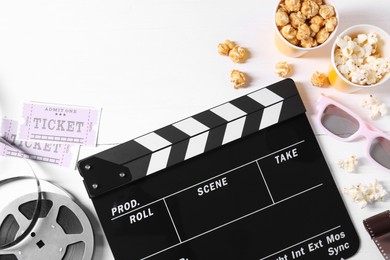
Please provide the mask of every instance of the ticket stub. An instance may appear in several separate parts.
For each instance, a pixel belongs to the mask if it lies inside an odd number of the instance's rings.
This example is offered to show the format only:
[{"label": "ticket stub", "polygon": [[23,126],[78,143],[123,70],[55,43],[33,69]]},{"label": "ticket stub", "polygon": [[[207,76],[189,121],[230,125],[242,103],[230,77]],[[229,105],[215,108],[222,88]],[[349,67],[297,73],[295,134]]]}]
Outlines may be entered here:
[{"label": "ticket stub", "polygon": [[1,136],[7,141],[11,144],[16,146],[13,148],[6,144],[0,142],[0,156],[11,156],[15,157],[26,158],[34,160],[46,162],[66,167],[72,165],[72,162],[74,159],[71,149],[75,145],[63,143],[53,143],[30,141],[18,140],[16,137],[18,126],[18,122],[14,120],[7,119],[3,119],[1,126]]},{"label": "ticket stub", "polygon": [[21,126],[18,138],[21,140],[26,140],[61,143],[70,143],[82,145],[96,145],[101,109],[94,108],[42,103],[31,102],[24,104],[23,113],[24,122]]}]

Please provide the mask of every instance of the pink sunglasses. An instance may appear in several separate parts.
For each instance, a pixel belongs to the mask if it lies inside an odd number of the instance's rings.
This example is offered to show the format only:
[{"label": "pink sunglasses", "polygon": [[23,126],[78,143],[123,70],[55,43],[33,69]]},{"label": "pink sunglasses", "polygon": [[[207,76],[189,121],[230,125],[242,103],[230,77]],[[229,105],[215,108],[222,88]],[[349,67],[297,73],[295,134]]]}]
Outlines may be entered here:
[{"label": "pink sunglasses", "polygon": [[381,131],[366,123],[355,113],[346,107],[332,99],[322,94],[318,101],[317,108],[319,113],[317,118],[318,122],[326,132],[338,140],[347,142],[355,140],[360,137],[364,137],[367,139],[366,154],[370,161],[386,171],[390,171],[390,137]]}]

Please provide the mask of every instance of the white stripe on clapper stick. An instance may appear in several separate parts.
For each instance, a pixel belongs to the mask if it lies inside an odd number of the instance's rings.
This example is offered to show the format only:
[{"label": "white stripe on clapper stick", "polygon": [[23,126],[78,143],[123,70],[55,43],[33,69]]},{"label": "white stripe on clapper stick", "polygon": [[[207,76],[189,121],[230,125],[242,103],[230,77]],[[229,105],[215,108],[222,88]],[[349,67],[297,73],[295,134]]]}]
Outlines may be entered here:
[{"label": "white stripe on clapper stick", "polygon": [[189,141],[185,157],[185,160],[202,153],[204,152],[208,137],[209,131],[206,132],[196,136],[192,137]]},{"label": "white stripe on clapper stick", "polygon": [[266,88],[264,88],[260,90],[252,93],[247,96],[249,97],[266,107],[276,103],[283,100],[283,98]]},{"label": "white stripe on clapper stick", "polygon": [[246,117],[241,117],[243,118],[240,118],[227,124],[223,140],[222,144],[225,144],[235,140],[241,137],[243,132],[244,125],[245,123]]},{"label": "white stripe on clapper stick", "polygon": [[191,137],[202,132],[209,130],[209,128],[198,121],[191,117],[187,118],[172,125],[177,128]]},{"label": "white stripe on clapper stick", "polygon": [[151,157],[146,175],[156,172],[162,169],[166,168],[170,153],[171,149],[171,146],[156,152],[151,155]]},{"label": "white stripe on clapper stick", "polygon": [[247,114],[246,113],[240,109],[230,103],[226,103],[209,110],[221,117],[227,121],[231,121],[243,116]]},{"label": "white stripe on clapper stick", "polygon": [[153,132],[150,133],[145,135],[138,138],[134,140],[143,146],[152,151],[156,151],[157,150],[165,147],[171,145],[171,143],[162,137]]},{"label": "white stripe on clapper stick", "polygon": [[263,111],[263,113],[259,129],[262,129],[274,124],[278,123],[282,107],[283,103],[284,102],[280,102],[268,107],[266,107]]},{"label": "white stripe on clapper stick", "polygon": [[211,111],[224,119],[229,122],[226,127],[222,144],[225,144],[237,139],[241,137],[242,135],[243,130],[245,122],[245,117],[246,113],[232,104],[230,103],[226,103],[212,109],[211,110]]}]

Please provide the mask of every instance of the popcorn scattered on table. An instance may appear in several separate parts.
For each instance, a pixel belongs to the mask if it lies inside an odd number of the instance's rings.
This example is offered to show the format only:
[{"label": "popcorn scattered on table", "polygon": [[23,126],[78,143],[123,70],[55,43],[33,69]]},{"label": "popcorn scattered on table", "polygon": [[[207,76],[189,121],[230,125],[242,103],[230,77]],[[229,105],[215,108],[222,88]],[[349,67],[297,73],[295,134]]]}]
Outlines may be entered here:
[{"label": "popcorn scattered on table", "polygon": [[238,63],[243,62],[247,59],[248,55],[248,51],[244,48],[237,45],[233,42],[229,40],[225,40],[225,42],[223,43],[218,44],[218,53],[221,55],[229,56],[233,62]]},{"label": "popcorn scattered on table", "polygon": [[336,66],[340,73],[350,81],[356,84],[363,85],[370,85],[375,84],[381,80],[385,75],[385,74],[390,72],[390,61],[389,57],[383,58],[380,55],[377,50],[377,44],[379,40],[378,36],[374,33],[367,34],[360,34],[356,37],[352,39],[350,36],[338,37],[336,40],[337,47],[334,54]]},{"label": "popcorn scattered on table", "polygon": [[354,155],[351,156],[351,157],[345,160],[339,160],[337,163],[341,169],[347,170],[347,172],[352,173],[350,172],[355,172],[355,167],[358,163],[358,161]]},{"label": "popcorn scattered on table", "polygon": [[[236,63],[240,63],[244,62],[247,58],[248,57],[248,53],[247,49],[244,48],[237,45],[233,42],[227,39],[224,43],[220,43],[218,46],[218,52],[219,54],[229,56],[232,61]],[[236,70],[232,70],[230,76],[230,82],[234,83],[234,88],[238,89],[244,87],[246,82],[246,78],[244,73],[240,71]]]},{"label": "popcorn scattered on table", "polygon": [[248,55],[248,51],[244,48],[239,46],[234,46],[233,49],[230,50],[229,55],[229,56],[234,63],[241,63],[245,61]]},{"label": "popcorn scattered on table", "polygon": [[368,204],[372,204],[377,201],[384,201],[384,197],[388,194],[387,192],[380,183],[376,180],[372,183],[370,183],[367,185],[358,184],[350,187],[346,188],[343,189],[343,193],[346,194],[351,197],[352,200],[357,203],[362,208],[364,208]]},{"label": "popcorn scattered on table", "polygon": [[230,76],[230,82],[234,83],[234,88],[236,88],[236,89],[244,87],[244,86],[246,82],[245,74],[244,73],[237,70],[232,70]]},{"label": "popcorn scattered on table", "polygon": [[323,43],[328,39],[330,35],[335,29],[338,23],[334,7],[330,5],[324,4],[322,0],[286,0],[281,2],[275,16],[275,22],[282,36],[293,45],[305,48],[311,48]]},{"label": "popcorn scattered on table", "polygon": [[363,107],[369,110],[369,115],[371,119],[377,119],[387,114],[387,108],[385,104],[380,102],[379,100],[372,95],[369,95],[363,100],[361,104],[362,106]]},{"label": "popcorn scattered on table", "polygon": [[235,47],[235,43],[233,43],[233,42],[229,40],[225,40],[225,42],[223,43],[218,44],[218,52],[219,54],[228,56],[230,51]]},{"label": "popcorn scattered on table", "polygon": [[275,71],[278,76],[281,77],[287,77],[291,72],[291,67],[287,62],[283,61],[284,62],[279,62],[275,65],[276,71]]},{"label": "popcorn scattered on table", "polygon": [[312,75],[311,80],[312,86],[323,87],[321,88],[326,87],[329,85],[328,77],[324,74],[317,71]]}]

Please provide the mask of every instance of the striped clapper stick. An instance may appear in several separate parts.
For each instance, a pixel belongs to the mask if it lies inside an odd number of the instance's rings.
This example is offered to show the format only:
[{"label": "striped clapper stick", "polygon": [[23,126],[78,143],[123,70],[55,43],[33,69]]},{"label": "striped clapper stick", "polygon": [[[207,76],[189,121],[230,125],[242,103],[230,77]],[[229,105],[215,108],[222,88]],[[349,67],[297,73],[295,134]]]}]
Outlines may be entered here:
[{"label": "striped clapper stick", "polygon": [[253,92],[205,111],[129,141],[80,161],[78,167],[91,198],[106,193],[106,192],[135,181],[148,175],[157,173],[162,170],[224,145],[305,112],[305,110],[294,82],[290,78],[257,90]]}]

